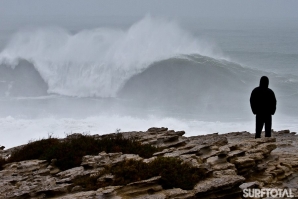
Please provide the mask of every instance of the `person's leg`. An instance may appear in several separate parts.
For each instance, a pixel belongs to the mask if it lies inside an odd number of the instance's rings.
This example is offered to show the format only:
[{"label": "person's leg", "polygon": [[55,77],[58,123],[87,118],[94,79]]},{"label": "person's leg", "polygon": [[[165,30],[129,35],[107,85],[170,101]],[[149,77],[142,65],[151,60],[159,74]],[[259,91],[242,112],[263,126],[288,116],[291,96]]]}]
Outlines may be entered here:
[{"label": "person's leg", "polygon": [[265,137],[271,137],[271,133],[272,121],[272,116],[271,115],[267,115],[265,118]]},{"label": "person's leg", "polygon": [[258,115],[256,115],[256,129],[255,138],[261,138],[261,132],[263,128],[264,123],[264,119],[263,118],[265,117]]}]

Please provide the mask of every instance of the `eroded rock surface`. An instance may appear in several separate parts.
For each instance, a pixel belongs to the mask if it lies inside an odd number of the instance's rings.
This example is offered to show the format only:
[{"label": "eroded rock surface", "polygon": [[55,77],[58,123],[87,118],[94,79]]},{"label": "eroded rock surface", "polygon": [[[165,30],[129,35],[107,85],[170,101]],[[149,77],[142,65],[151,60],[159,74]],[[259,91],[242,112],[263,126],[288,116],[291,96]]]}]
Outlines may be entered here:
[{"label": "eroded rock surface", "polygon": [[[254,139],[254,135],[247,132],[234,132],[226,134],[214,134],[188,137],[184,137],[185,131],[175,131],[164,128],[151,128],[144,132],[123,132],[123,137],[134,137],[144,144],[150,144],[159,147],[163,147],[162,151],[154,154],[152,158],[144,159],[135,154],[109,153],[101,152],[97,155],[87,155],[83,157],[81,166],[62,171],[55,167],[55,159],[50,162],[42,160],[30,160],[6,164],[0,172],[0,198],[11,198],[15,199],[30,198],[91,199],[116,199],[137,198],[141,199],[192,198],[241,198],[243,189],[248,188],[291,188],[294,194],[298,197],[298,140],[296,134],[286,130],[273,133],[271,138]],[[87,191],[72,182],[77,176],[95,176],[107,166],[112,166],[129,159],[141,160],[147,163],[159,156],[179,158],[197,168],[204,168],[207,172],[207,178],[197,183],[192,190],[184,190],[177,188],[164,190],[158,182],[160,175],[148,179],[131,183],[124,186],[109,186],[100,188],[96,190]],[[101,176],[96,180],[113,180],[113,174]],[[12,149],[1,151],[0,155],[4,158],[11,154]],[[100,139],[98,134],[93,137]]]}]

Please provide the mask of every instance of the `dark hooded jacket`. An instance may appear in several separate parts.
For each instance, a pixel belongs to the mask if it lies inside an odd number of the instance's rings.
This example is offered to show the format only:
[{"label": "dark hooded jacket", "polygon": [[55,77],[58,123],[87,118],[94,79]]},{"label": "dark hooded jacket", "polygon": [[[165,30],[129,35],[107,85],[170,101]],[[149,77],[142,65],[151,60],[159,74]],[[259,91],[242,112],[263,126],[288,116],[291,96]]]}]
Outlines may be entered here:
[{"label": "dark hooded jacket", "polygon": [[268,77],[264,76],[260,79],[260,86],[255,88],[252,92],[251,94],[250,101],[251,108],[253,113],[259,115],[274,115],[274,114],[276,110],[276,100],[274,92],[270,89],[268,88],[269,84],[269,80]]}]

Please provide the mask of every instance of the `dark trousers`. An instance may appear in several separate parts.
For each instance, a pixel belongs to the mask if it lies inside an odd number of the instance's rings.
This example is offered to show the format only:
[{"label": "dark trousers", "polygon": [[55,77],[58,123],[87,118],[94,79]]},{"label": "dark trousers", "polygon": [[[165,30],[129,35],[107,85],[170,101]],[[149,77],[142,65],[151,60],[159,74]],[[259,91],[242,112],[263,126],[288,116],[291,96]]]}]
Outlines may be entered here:
[{"label": "dark trousers", "polygon": [[255,138],[259,138],[261,137],[261,133],[264,125],[265,123],[265,137],[271,137],[272,118],[271,115],[258,115],[257,113],[256,118],[256,131]]}]

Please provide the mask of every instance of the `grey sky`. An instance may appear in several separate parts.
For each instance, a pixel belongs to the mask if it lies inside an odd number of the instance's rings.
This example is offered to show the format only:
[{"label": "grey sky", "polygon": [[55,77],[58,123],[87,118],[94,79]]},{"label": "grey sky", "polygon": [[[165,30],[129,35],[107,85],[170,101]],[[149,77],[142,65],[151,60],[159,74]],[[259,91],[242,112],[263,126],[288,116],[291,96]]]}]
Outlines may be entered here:
[{"label": "grey sky", "polygon": [[149,13],[159,16],[176,17],[190,17],[223,18],[253,18],[276,19],[298,19],[298,14],[297,10],[298,6],[298,1],[296,0],[219,0],[163,0],[108,0],[104,1],[100,0],[0,0],[0,12],[1,20],[13,15],[22,16],[75,16],[143,16]]}]

